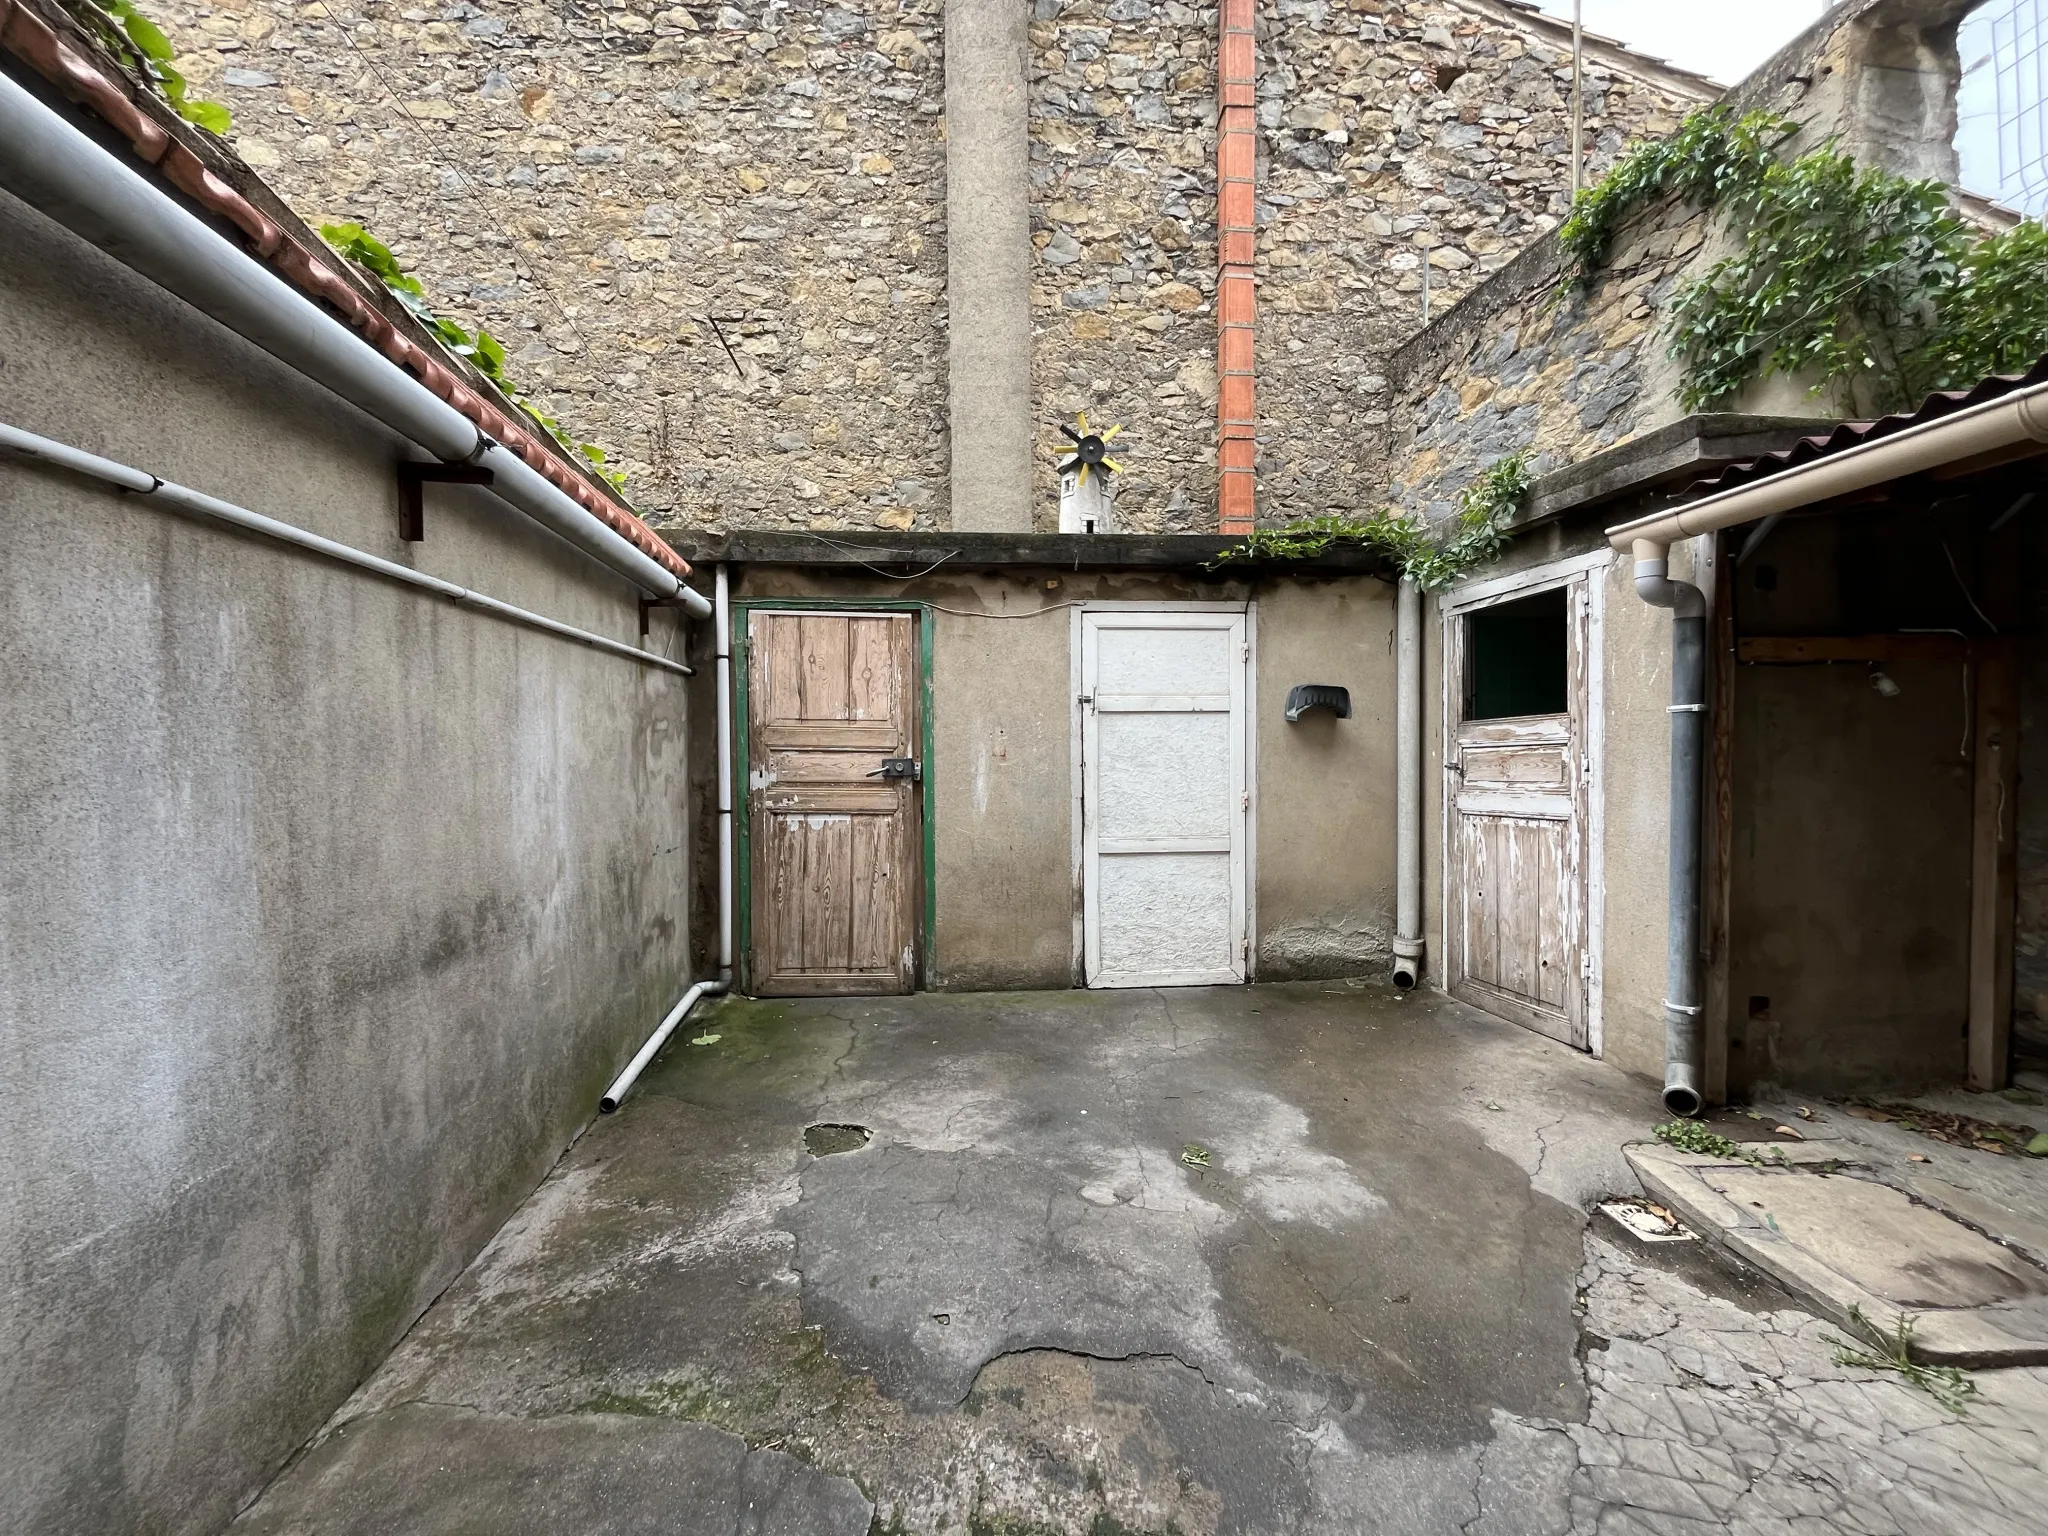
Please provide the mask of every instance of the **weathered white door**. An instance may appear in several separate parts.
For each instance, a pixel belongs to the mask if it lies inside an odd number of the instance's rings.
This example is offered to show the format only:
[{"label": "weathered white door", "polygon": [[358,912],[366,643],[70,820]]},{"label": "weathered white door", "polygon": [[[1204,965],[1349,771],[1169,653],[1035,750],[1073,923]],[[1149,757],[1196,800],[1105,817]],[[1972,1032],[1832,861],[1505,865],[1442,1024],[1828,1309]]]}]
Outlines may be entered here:
[{"label": "weathered white door", "polygon": [[1248,961],[1247,842],[1249,815],[1246,715],[1248,639],[1246,614],[1230,609],[1219,613],[1084,611],[1080,616],[1084,967],[1088,985],[1103,987],[1219,984],[1244,981]]},{"label": "weathered white door", "polygon": [[1449,617],[1445,671],[1453,714],[1446,762],[1453,786],[1449,824],[1448,972],[1452,995],[1583,1049],[1589,1045],[1586,820],[1589,786],[1587,745],[1588,589],[1584,575],[1556,586]]}]

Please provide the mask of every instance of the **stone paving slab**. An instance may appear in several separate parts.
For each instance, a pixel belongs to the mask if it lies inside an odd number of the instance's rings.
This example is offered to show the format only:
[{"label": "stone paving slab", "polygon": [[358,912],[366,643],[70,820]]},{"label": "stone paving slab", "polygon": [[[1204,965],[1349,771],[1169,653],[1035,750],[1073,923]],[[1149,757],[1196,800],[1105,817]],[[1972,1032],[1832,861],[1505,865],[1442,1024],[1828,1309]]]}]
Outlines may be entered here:
[{"label": "stone paving slab", "polygon": [[1915,1356],[1929,1363],[1979,1366],[2048,1364],[2048,1278],[2025,1259],[1896,1188],[1843,1168],[1825,1144],[1759,1145],[1755,1153],[1769,1163],[1685,1152],[1652,1142],[1629,1147],[1628,1159],[1652,1197],[1671,1207],[1696,1231],[1763,1271],[1845,1327],[1854,1309],[1887,1333],[1910,1316]]}]

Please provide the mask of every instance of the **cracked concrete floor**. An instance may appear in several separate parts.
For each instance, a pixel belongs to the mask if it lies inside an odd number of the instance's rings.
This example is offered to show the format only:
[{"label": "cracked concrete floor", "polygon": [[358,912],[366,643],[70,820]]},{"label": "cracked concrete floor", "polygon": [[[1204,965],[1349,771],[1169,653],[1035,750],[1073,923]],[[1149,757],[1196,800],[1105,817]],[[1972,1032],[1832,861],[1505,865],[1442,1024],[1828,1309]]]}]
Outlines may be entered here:
[{"label": "cracked concrete floor", "polygon": [[[723,1004],[695,1026],[717,1043],[671,1046],[618,1115],[595,1126],[317,1440],[236,1526],[249,1532],[1089,1533],[1800,1531],[2037,1532],[2048,1501],[2048,1369],[1983,1373],[1983,1397],[1961,1418],[1889,1378],[1832,1365],[1824,1326],[1759,1281],[1724,1274],[1694,1244],[1642,1249],[1585,1222],[1589,1201],[1636,1187],[1620,1152],[1656,1115],[1653,1089],[1570,1050],[1447,1001],[1342,983],[1140,993],[1052,993]],[[803,1132],[816,1124],[865,1126],[872,1139],[814,1157]]]}]

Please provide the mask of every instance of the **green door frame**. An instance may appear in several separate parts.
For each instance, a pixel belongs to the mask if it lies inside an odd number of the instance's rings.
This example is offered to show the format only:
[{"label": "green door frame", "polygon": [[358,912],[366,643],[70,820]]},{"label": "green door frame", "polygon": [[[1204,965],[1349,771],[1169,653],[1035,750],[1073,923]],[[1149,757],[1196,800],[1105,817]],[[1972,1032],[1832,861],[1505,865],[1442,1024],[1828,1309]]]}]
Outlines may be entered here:
[{"label": "green door frame", "polygon": [[917,982],[920,989],[931,989],[936,971],[934,724],[932,673],[932,608],[925,602],[886,599],[746,598],[731,601],[736,633],[733,637],[734,780],[737,790],[735,845],[738,958],[743,983],[752,984],[751,919],[751,791],[749,779],[750,720],[748,691],[751,666],[751,615],[755,612],[900,612],[914,615],[918,672],[922,899],[919,905]]}]

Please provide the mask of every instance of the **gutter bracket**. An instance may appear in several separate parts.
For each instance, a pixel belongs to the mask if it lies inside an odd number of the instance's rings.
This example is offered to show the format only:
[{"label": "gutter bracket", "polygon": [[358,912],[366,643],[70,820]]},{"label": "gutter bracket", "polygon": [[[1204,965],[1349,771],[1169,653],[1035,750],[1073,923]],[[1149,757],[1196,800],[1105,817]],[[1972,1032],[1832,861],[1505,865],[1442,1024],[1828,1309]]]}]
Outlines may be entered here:
[{"label": "gutter bracket", "polygon": [[[491,486],[495,479],[494,471],[472,464],[426,463],[402,459],[397,465],[397,479],[399,495],[399,538],[407,542],[422,542],[424,538],[424,510],[423,485],[428,482],[466,484]],[[488,444],[488,439],[482,439],[480,449]]]},{"label": "gutter bracket", "polygon": [[673,609],[686,609],[688,605],[685,600],[679,597],[671,598],[658,598],[642,594],[638,601],[639,635],[644,642],[650,632],[650,617],[651,611],[658,608]]}]

